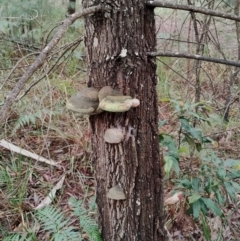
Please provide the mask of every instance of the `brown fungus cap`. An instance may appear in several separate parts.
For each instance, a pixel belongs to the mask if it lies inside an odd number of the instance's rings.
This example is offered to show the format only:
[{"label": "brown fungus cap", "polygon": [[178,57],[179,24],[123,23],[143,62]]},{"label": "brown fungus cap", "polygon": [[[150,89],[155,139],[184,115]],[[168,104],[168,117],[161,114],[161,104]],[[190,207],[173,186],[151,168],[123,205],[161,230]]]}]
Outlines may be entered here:
[{"label": "brown fungus cap", "polygon": [[76,93],[76,97],[79,99],[83,99],[83,100],[95,102],[99,101],[98,99],[98,95],[99,89],[92,87],[86,87],[84,88],[78,92]]},{"label": "brown fungus cap", "polygon": [[98,93],[99,102],[101,102],[105,97],[110,96],[117,96],[122,95],[120,91],[118,90],[113,89],[111,86],[106,86],[102,88],[101,88],[99,92]]},{"label": "brown fungus cap", "polygon": [[79,113],[84,115],[85,114],[89,114],[89,115],[93,114],[97,114],[98,111],[97,110],[99,104],[98,97],[98,89],[94,88],[90,87],[92,88],[85,88],[73,95],[67,102],[66,107],[71,110]]}]

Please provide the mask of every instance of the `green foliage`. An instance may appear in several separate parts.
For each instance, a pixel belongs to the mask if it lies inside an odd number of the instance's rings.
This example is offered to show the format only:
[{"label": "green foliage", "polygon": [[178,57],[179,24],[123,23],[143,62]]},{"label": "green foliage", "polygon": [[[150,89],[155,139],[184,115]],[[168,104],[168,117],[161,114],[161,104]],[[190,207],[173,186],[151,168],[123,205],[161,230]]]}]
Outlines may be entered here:
[{"label": "green foliage", "polygon": [[[162,146],[163,147],[167,148],[167,154],[164,155],[164,170],[168,176],[173,167],[178,176],[180,171],[179,164],[179,154],[185,151],[183,147],[183,143],[187,143],[194,152],[195,148],[198,152],[202,150],[203,144],[211,142],[211,139],[207,137],[204,137],[202,131],[194,126],[196,121],[201,122],[207,122],[210,126],[210,122],[205,118],[199,114],[195,112],[195,108],[206,109],[206,107],[201,103],[193,104],[180,102],[178,101],[172,100],[173,105],[175,109],[174,113],[176,116],[179,123],[178,135],[179,139],[177,144],[176,138],[172,135],[167,134],[163,133],[159,135],[159,141]],[[159,123],[159,127],[160,127],[166,124],[166,121],[162,121]]]},{"label": "green foliage", "polygon": [[46,231],[51,232],[52,236],[51,240],[58,241],[66,241],[70,240],[75,241],[79,241],[80,239],[80,233],[75,230],[76,228],[72,226],[68,226],[68,223],[69,225],[71,219],[69,218],[66,219],[63,212],[59,209],[54,207],[49,206],[37,211],[36,215],[42,225],[42,228]]},{"label": "green foliage", "polygon": [[[158,62],[157,75],[159,79],[159,82],[157,86],[157,92],[160,93],[161,93],[161,101],[165,100],[169,101],[169,96],[170,88],[168,79],[166,75],[168,74],[163,70],[164,66]],[[168,62],[169,60],[169,58],[165,58],[164,61]]]},{"label": "green foliage", "polygon": [[211,231],[209,227],[207,222],[206,217],[205,215],[201,215],[202,226],[203,228],[203,233],[206,240],[207,241],[211,241]]},{"label": "green foliage", "polygon": [[[61,241],[68,240],[82,240],[81,237],[82,232],[87,233],[91,241],[100,241],[101,237],[96,223],[94,219],[90,216],[89,212],[95,211],[95,202],[92,202],[89,209],[84,208],[83,202],[78,201],[74,199],[70,199],[70,201],[74,211],[69,218],[65,218],[64,213],[60,209],[50,206],[45,208],[41,210],[36,211],[36,218],[40,221],[42,229],[51,233],[51,240]],[[22,156],[19,158],[12,158],[10,162],[0,162],[0,186],[1,190],[6,192],[9,196],[8,200],[8,204],[12,207],[20,210],[25,197],[26,197],[27,185],[31,171],[26,168],[26,165],[23,165],[24,161]],[[24,234],[18,233],[7,236],[7,231],[5,234],[4,240],[13,241],[17,240],[26,241],[30,240],[33,241],[37,241],[36,235],[33,230],[25,230]],[[79,218],[80,226],[81,231],[79,231],[79,227],[77,228],[69,225],[74,214]]]},{"label": "green foliage", "polygon": [[[99,231],[98,226],[95,220],[91,217],[89,213],[95,211],[96,205],[95,207],[95,202],[91,202],[89,209],[86,209],[83,202],[79,201],[74,198],[70,198],[68,203],[72,206],[73,212],[70,217],[66,218],[66,215],[58,208],[52,206],[48,206],[42,209],[36,211],[35,215],[39,221],[42,229],[50,233],[51,237],[50,241],[69,241],[67,240],[75,241],[86,240],[80,236],[83,232],[88,235],[90,241],[101,241],[101,235]],[[29,240],[34,241],[38,241],[34,233],[29,233],[27,234],[20,234],[18,233],[10,235],[4,238],[4,241],[27,241]],[[81,231],[76,227],[70,225],[74,216],[78,216]]]},{"label": "green foliage", "polygon": [[23,157],[19,156],[21,157],[17,158],[12,157],[10,161],[9,160],[7,164],[3,165],[5,162],[0,163],[0,187],[2,190],[6,190],[9,195],[9,204],[14,207],[20,207],[24,199],[27,188],[28,179],[29,179],[30,172],[27,168],[23,166],[22,161],[23,163]]},{"label": "green foliage", "polygon": [[178,187],[181,187],[186,190],[184,195],[188,196],[188,199],[190,207],[188,211],[188,213],[192,214],[194,218],[198,218],[201,211],[204,215],[207,215],[208,211],[210,210],[217,215],[219,216],[223,215],[221,211],[214,201],[213,201],[209,198],[205,198],[202,184],[198,178],[191,178],[193,179],[176,180],[176,183],[178,183]]},{"label": "green foliage", "polygon": [[24,38],[28,38],[31,44],[36,41],[38,41],[49,26],[45,25],[47,22],[51,22],[52,18],[56,21],[64,16],[64,12],[60,8],[46,0],[31,1],[27,0],[17,1],[19,0],[9,0],[11,1],[4,0],[0,0],[0,3],[2,7],[1,16],[3,20],[0,25],[1,32],[8,34],[10,33],[11,38],[15,40]]},{"label": "green foliage", "polygon": [[[196,220],[201,214],[206,215],[211,211],[217,216],[222,217],[222,213],[221,208],[228,203],[229,198],[233,201],[237,201],[236,193],[240,193],[240,186],[235,179],[240,177],[240,161],[238,160],[229,159],[225,161],[216,156],[214,151],[210,149],[206,152],[203,148],[204,145],[211,143],[212,140],[204,135],[201,129],[194,126],[204,123],[210,124],[209,120],[202,115],[207,108],[201,103],[194,104],[184,103],[173,100],[172,102],[175,109],[174,114],[178,124],[177,136],[163,133],[164,134],[159,135],[159,140],[163,149],[167,149],[164,154],[164,169],[168,177],[172,169],[177,173],[178,177],[174,180],[176,189],[182,190],[187,198],[189,207],[188,213],[193,215]],[[202,153],[200,168],[194,170],[194,174],[189,172],[184,174],[180,172],[179,161],[181,152],[187,152],[182,148],[187,144],[191,151],[191,158],[192,158],[195,150]],[[204,229],[206,239],[209,240],[209,231],[203,219],[203,231]],[[162,121],[159,126],[166,124],[166,121]],[[196,113],[196,107],[199,111]]]},{"label": "green foliage", "polygon": [[[101,234],[100,234],[98,226],[95,220],[90,216],[89,215],[89,210],[85,209],[84,206],[83,202],[79,201],[74,198],[70,198],[70,200],[69,201],[73,209],[73,211],[76,216],[78,216],[80,223],[80,227],[88,234],[91,241],[101,241]],[[92,202],[91,206],[92,212],[95,208],[94,202]]]},{"label": "green foliage", "polygon": [[57,90],[63,95],[67,94],[66,93],[70,96],[77,91],[72,87],[72,86],[70,81],[62,79],[59,79],[53,78],[50,80],[51,86],[53,86]]},{"label": "green foliage", "polygon": [[34,238],[30,235],[18,234],[13,234],[9,236],[8,236],[3,239],[3,241],[33,241],[36,239],[32,239]]},{"label": "green foliage", "polygon": [[55,111],[47,109],[41,109],[43,110],[38,110],[34,113],[23,114],[21,115],[20,116],[16,122],[14,127],[12,131],[12,135],[14,135],[19,128],[32,124],[33,125],[35,125],[37,119],[41,120],[46,116],[53,116],[59,114],[59,111]]},{"label": "green foliage", "polygon": [[240,177],[240,171],[232,169],[228,166],[227,169],[224,161],[218,158],[213,151],[207,154],[202,164],[199,169],[195,171],[195,177],[187,175],[184,177],[175,180],[176,188],[184,190],[185,195],[188,197],[188,202],[190,207],[188,213],[193,215],[194,218],[198,218],[201,212],[206,216],[210,209],[216,215],[221,217],[222,215],[221,209],[218,207],[225,205],[228,201],[228,197],[232,199],[233,201],[237,201],[236,194],[240,192],[240,188],[239,184],[234,179]]},{"label": "green foliage", "polygon": [[[44,230],[52,233],[52,240],[58,241],[71,240],[71,241],[78,240],[82,240],[80,236],[80,232],[76,231],[76,227],[68,226],[71,220],[71,217],[66,219],[64,213],[62,213],[60,209],[53,207],[49,206],[41,210],[38,210],[36,214]],[[80,226],[82,232],[87,233],[91,241],[101,241],[101,236],[96,222],[89,214],[90,210],[89,210],[84,207],[84,203],[73,198],[70,198],[69,202],[73,210],[73,214],[79,218]]]},{"label": "green foliage", "polygon": [[[199,129],[195,127],[196,123],[206,122],[210,125],[212,124],[201,114],[199,113],[204,113],[203,111],[207,109],[207,106],[202,103],[198,103],[194,104],[188,103],[189,102],[184,103],[173,100],[170,102],[172,102],[175,108],[174,114],[176,114],[180,123],[179,135],[183,135],[184,137],[182,141],[187,142],[192,149],[196,149],[197,151],[201,151],[203,143],[210,143],[211,139],[207,137],[204,137],[202,131]],[[196,107],[198,110],[198,112],[196,112]]]},{"label": "green foliage", "polygon": [[[0,0],[1,8],[0,32],[2,33],[0,54],[1,60],[0,67],[7,70],[11,68],[15,65],[17,59],[34,51],[39,51],[48,43],[59,28],[59,22],[63,20],[67,12],[67,5],[63,7],[63,3],[46,0],[31,1],[25,0],[17,1],[19,0]],[[71,42],[74,38],[74,41],[82,35],[83,29],[83,20],[78,20],[68,29],[68,34],[61,39],[61,43],[71,46],[73,44],[65,44]],[[78,45],[72,46],[72,51],[67,51],[63,49],[53,55],[55,61],[57,54],[61,55],[61,61],[57,60],[59,67],[63,61],[67,62],[69,55],[73,56],[73,51],[78,52],[78,56],[82,56],[82,47],[77,47]],[[73,63],[67,65],[64,71],[73,71]],[[79,58],[74,57],[70,62],[74,62],[79,64]],[[30,57],[28,62],[32,63],[32,58]],[[57,67],[55,66],[55,71]]]},{"label": "green foliage", "polygon": [[178,162],[179,160],[179,151],[177,147],[176,141],[175,141],[173,136],[164,134],[160,134],[162,135],[159,135],[159,140],[162,146],[167,148],[168,150],[167,154],[165,155],[164,156],[164,169],[167,175],[169,175],[171,170],[172,170],[172,167],[178,176],[180,171]]}]

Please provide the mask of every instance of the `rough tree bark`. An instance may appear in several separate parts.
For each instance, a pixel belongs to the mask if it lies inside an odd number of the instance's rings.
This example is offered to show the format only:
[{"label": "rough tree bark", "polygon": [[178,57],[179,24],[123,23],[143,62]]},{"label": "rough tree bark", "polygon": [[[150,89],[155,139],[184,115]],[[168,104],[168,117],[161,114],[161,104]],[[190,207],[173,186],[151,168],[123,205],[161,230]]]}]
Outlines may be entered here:
[{"label": "rough tree bark", "polygon": [[[97,202],[99,213],[99,219],[103,240],[108,241],[133,240],[152,241],[158,241],[165,240],[163,202],[163,192],[161,164],[158,139],[158,111],[156,87],[157,82],[155,57],[147,56],[147,52],[154,52],[156,44],[154,13],[152,8],[146,7],[145,0],[118,0],[110,1],[106,0],[102,2],[103,11],[86,17],[85,22],[86,33],[85,42],[87,49],[88,73],[88,86],[101,87],[108,85],[121,90],[124,95],[129,95],[140,100],[140,106],[124,113],[109,113],[105,112],[91,117],[90,120],[92,129],[93,159],[95,167]],[[109,144],[104,142],[104,132],[111,127],[121,128],[125,133],[125,139],[119,144]],[[116,185],[121,186],[126,196],[126,200],[110,200],[106,195],[109,189]],[[83,0],[83,7],[91,6],[92,1]]]}]

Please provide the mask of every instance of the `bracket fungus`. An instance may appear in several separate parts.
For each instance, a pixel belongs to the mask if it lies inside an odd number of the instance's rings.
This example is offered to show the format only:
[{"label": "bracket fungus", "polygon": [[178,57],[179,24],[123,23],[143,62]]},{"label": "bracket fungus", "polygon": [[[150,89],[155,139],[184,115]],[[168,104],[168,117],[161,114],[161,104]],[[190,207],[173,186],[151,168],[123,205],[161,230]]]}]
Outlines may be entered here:
[{"label": "bracket fungus", "polygon": [[114,144],[118,144],[118,143],[122,142],[123,138],[124,138],[124,134],[122,130],[117,128],[110,128],[105,131],[104,137],[104,141],[108,143]]},{"label": "bracket fungus", "polygon": [[125,200],[126,198],[125,194],[124,193],[122,188],[118,185],[115,186],[110,189],[109,190],[107,194],[107,196],[109,199],[118,200]]},{"label": "bracket fungus", "polygon": [[86,87],[84,88],[80,91],[78,92],[84,100],[90,101],[94,101],[98,102],[98,95],[99,89],[92,87]]},{"label": "bracket fungus", "polygon": [[114,112],[123,112],[127,111],[132,107],[137,107],[140,103],[139,99],[134,99],[130,96],[125,96],[118,90],[114,89],[110,86],[106,86],[100,89],[92,87],[87,87],[81,90],[71,97],[67,102],[66,107],[71,110],[79,113],[82,115],[87,114],[92,115],[97,114],[103,111]]},{"label": "bracket fungus", "polygon": [[123,112],[127,111],[132,107],[137,107],[140,103],[141,102],[137,99],[134,99],[130,96],[108,96],[106,97],[100,101],[99,106],[99,108],[105,111],[112,112]]},{"label": "bracket fungus", "polygon": [[99,101],[98,98],[98,94],[99,90],[95,88],[91,87],[89,88],[85,88],[78,92],[69,99],[66,104],[66,107],[71,110],[79,113],[83,115],[86,114],[93,115],[91,114],[96,114],[101,110],[98,110]]},{"label": "bracket fungus", "polygon": [[120,91],[112,88],[111,86],[106,86],[102,88],[101,88],[98,93],[99,102],[101,102],[105,97],[110,96],[120,96],[122,95]]}]

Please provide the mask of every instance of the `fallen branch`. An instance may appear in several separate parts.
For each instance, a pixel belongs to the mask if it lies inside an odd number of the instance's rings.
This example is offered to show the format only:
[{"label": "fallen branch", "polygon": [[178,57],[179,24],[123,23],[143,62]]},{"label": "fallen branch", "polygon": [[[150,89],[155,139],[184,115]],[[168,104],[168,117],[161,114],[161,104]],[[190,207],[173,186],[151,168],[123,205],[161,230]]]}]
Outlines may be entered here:
[{"label": "fallen branch", "polygon": [[191,59],[201,60],[209,62],[211,62],[215,63],[228,65],[233,66],[240,67],[240,62],[228,60],[219,59],[205,56],[189,54],[187,53],[182,53],[176,52],[178,53],[166,52],[148,52],[147,55],[153,57],[161,56],[168,57],[186,58]]},{"label": "fallen branch", "polygon": [[3,139],[1,140],[0,141],[0,146],[1,146],[9,150],[20,154],[31,158],[36,160],[37,161],[43,162],[50,165],[55,166],[59,168],[60,168],[60,165],[54,161],[50,159],[47,159],[43,157],[31,152],[26,150],[11,143]]},{"label": "fallen branch", "polygon": [[197,7],[190,5],[186,5],[171,3],[164,1],[164,2],[155,0],[157,1],[147,1],[147,6],[152,7],[170,8],[172,9],[183,10],[187,11],[200,13],[217,17],[233,20],[238,21],[240,21],[240,16],[230,14],[209,9],[201,7]]},{"label": "fallen branch", "polygon": [[34,62],[27,70],[16,85],[8,96],[2,107],[0,111],[0,123],[3,123],[5,117],[8,111],[21,90],[33,74],[44,62],[44,61],[48,55],[60,40],[68,29],[71,24],[77,19],[86,15],[94,13],[101,10],[101,6],[97,4],[97,6],[90,7],[83,10],[79,12],[69,15],[67,19],[63,21],[62,25],[53,38],[49,43],[42,51]]}]

